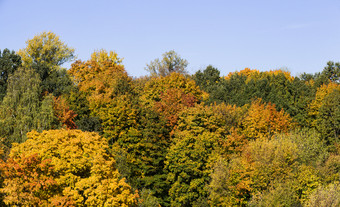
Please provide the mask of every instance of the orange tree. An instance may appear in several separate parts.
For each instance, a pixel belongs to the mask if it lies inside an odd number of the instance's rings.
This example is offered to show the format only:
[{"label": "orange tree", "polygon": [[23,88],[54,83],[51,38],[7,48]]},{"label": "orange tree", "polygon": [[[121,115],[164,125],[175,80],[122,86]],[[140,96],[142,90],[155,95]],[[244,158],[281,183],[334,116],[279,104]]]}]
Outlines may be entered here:
[{"label": "orange tree", "polygon": [[206,98],[207,94],[199,89],[194,80],[191,79],[180,73],[173,72],[169,75],[164,77],[155,77],[148,80],[141,95],[141,100],[145,105],[153,107],[168,120],[168,125],[175,129],[178,119],[178,115],[181,111],[187,107],[192,107],[196,103],[198,103]]},{"label": "orange tree", "polygon": [[[161,197],[165,194],[163,185],[165,179],[163,171],[165,155],[165,152],[169,144],[168,134],[169,134],[166,124],[162,117],[151,107],[145,106],[139,99],[136,92],[134,83],[131,77],[129,77],[116,53],[103,51],[93,53],[91,59],[85,62],[79,61],[72,65],[70,73],[81,94],[85,97],[90,116],[99,118],[101,123],[101,131],[104,137],[108,139],[110,145],[114,150],[114,154],[117,161],[118,167],[131,186],[138,189],[146,188],[152,190],[156,197]],[[84,109],[75,106],[81,111]],[[78,103],[85,103],[81,101]]]},{"label": "orange tree", "polygon": [[4,181],[4,185],[1,189],[2,193],[5,193],[4,202],[9,205],[24,205],[28,206],[37,205],[43,205],[48,206],[52,205],[97,206],[134,206],[137,195],[133,193],[130,187],[120,175],[116,168],[114,159],[108,152],[108,144],[106,140],[95,133],[86,132],[82,132],[78,130],[51,130],[40,133],[33,131],[27,134],[28,140],[21,144],[14,144],[9,156],[8,162],[2,163],[2,172],[5,177]]},{"label": "orange tree", "polygon": [[251,138],[260,138],[269,137],[276,133],[283,133],[288,132],[292,125],[290,116],[283,111],[283,108],[280,112],[275,109],[275,104],[267,103],[269,104],[262,103],[261,99],[253,101],[249,108],[246,116],[242,122],[243,129],[243,133],[246,137]]}]

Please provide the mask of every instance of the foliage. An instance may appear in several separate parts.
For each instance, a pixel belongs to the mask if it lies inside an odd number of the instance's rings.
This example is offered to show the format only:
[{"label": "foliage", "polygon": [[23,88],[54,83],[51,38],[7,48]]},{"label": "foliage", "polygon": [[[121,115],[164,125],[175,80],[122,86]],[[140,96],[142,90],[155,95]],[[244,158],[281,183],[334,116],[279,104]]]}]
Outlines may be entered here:
[{"label": "foliage", "polygon": [[36,206],[48,206],[48,204],[61,204],[71,206],[75,204],[67,197],[57,193],[60,189],[60,187],[53,176],[53,167],[49,158],[44,160],[36,154],[26,157],[22,154],[15,159],[12,158],[8,159],[6,163],[1,163],[1,169],[5,178],[4,187],[1,192],[6,195],[4,201],[7,204],[13,205]]},{"label": "foliage", "polygon": [[308,207],[335,207],[340,205],[340,196],[339,183],[337,182],[335,183],[330,184],[327,186],[320,186],[314,193],[310,195],[309,200],[306,202],[305,206]]},{"label": "foliage", "polygon": [[117,149],[115,155],[116,156],[119,169],[124,172],[127,179],[132,186],[141,190],[144,188],[150,189],[155,197],[162,200],[159,201],[163,206],[167,196],[167,191],[168,187],[165,181],[166,179],[166,175],[163,170],[164,166],[164,162],[167,150],[170,144],[169,134],[169,130],[164,119],[151,109],[142,107],[139,109],[134,109],[137,116],[133,118],[134,122],[130,127],[123,128],[120,132],[115,143]]},{"label": "foliage", "polygon": [[224,159],[216,164],[215,167],[210,184],[210,198],[212,205],[221,206],[246,206],[251,198],[259,193],[267,191],[277,182],[282,183],[294,179],[299,163],[297,145],[289,139],[285,138],[274,138],[270,140],[266,139],[258,139],[249,142],[240,155],[233,156],[229,162]]},{"label": "foliage", "polygon": [[140,193],[140,195],[138,207],[160,207],[160,205],[158,200],[155,196],[154,198],[152,191],[148,189],[143,189]]},{"label": "foliage", "polygon": [[[5,177],[5,185],[1,190],[6,193],[5,200],[7,204],[15,204],[22,205],[26,203],[32,205],[37,202],[42,202],[51,205],[56,202],[62,202],[65,200],[58,197],[59,196],[65,197],[76,206],[82,205],[91,206],[105,205],[106,206],[131,206],[135,204],[137,195],[132,192],[130,187],[121,177],[115,167],[115,162],[112,156],[107,152],[108,146],[107,141],[95,133],[83,132],[76,130],[51,130],[40,133],[33,131],[28,134],[28,140],[21,144],[15,144],[10,153],[10,160],[3,165],[8,167],[4,169]],[[33,190],[31,197],[13,196],[28,192],[26,188],[22,188],[21,183],[30,186]],[[19,171],[13,170],[12,165],[19,167]],[[43,182],[36,186],[36,182]],[[34,190],[38,194],[33,194]],[[32,166],[29,162],[33,162]],[[11,186],[18,186],[14,188]]]},{"label": "foliage", "polygon": [[251,167],[246,159],[242,159],[238,156],[234,156],[229,162],[222,158],[215,164],[213,173],[211,175],[211,181],[209,185],[209,198],[211,206],[245,206],[250,198],[252,190],[253,191],[251,178],[250,175],[251,171]]},{"label": "foliage", "polygon": [[45,65],[48,67],[61,66],[62,64],[71,60],[74,58],[74,49],[68,47],[65,43],[61,41],[57,35],[52,32],[42,32],[34,37],[34,38],[27,41],[26,42],[27,45],[26,48],[19,50],[18,54],[21,56],[24,66],[31,66],[36,64],[41,65]]},{"label": "foliage", "polygon": [[79,91],[84,92],[89,103],[89,107],[92,113],[96,114],[100,112],[96,111],[102,108],[107,104],[114,98],[119,95],[123,95],[127,92],[131,92],[131,78],[127,74],[124,69],[124,67],[121,63],[121,59],[117,57],[117,54],[113,52],[108,53],[104,50],[101,50],[92,54],[91,59],[85,62],[77,61],[71,65],[72,67],[69,72],[75,84],[79,87]]},{"label": "foliage", "polygon": [[8,77],[16,71],[21,64],[21,59],[19,55],[15,54],[15,52],[8,49],[4,49],[1,53],[1,49],[0,51],[0,100],[2,100],[5,95],[7,91],[7,85]]},{"label": "foliage", "polygon": [[328,83],[330,84],[320,86],[317,91],[314,99],[309,106],[309,113],[311,125],[315,127],[321,134],[323,138],[327,141],[328,145],[329,144],[339,143],[340,130],[339,125],[340,127],[340,108],[339,104],[340,100],[340,85],[336,83]]},{"label": "foliage", "polygon": [[0,106],[0,117],[1,133],[3,137],[6,137],[9,143],[16,142],[21,142],[25,141],[26,133],[34,129],[39,130],[49,129],[52,128],[54,119],[51,105],[48,101],[48,96],[45,101],[40,102],[40,97],[41,91],[40,84],[40,80],[37,74],[33,70],[26,68],[19,68],[14,74],[9,77],[7,93],[3,101]]},{"label": "foliage", "polygon": [[218,140],[221,139],[223,133],[222,124],[223,122],[215,116],[211,107],[206,107],[199,105],[198,106],[185,110],[180,114],[179,119],[178,127],[174,135],[174,139],[173,144],[170,148],[166,157],[166,164],[165,168],[168,172],[167,180],[170,182],[170,186],[169,195],[171,199],[171,206],[190,206],[198,200],[208,196],[207,184],[209,183],[212,166],[216,157],[214,152],[218,149]]},{"label": "foliage", "polygon": [[209,99],[207,100],[207,104],[214,103],[220,103],[225,101],[224,98],[224,94],[226,93],[224,90],[224,85],[226,81],[220,77],[220,71],[212,66],[210,64],[205,70],[201,71],[200,70],[196,72],[193,76],[193,78],[198,86],[200,87],[200,89],[208,93],[209,93]]},{"label": "foliage", "polygon": [[186,73],[186,68],[188,64],[187,60],[183,59],[173,50],[166,52],[162,55],[163,59],[160,61],[158,58],[153,61],[150,62],[145,68],[145,70],[149,71],[152,76],[165,76],[169,75],[173,72],[185,74]]},{"label": "foliage", "polygon": [[294,190],[290,184],[290,183],[280,183],[276,184],[266,191],[257,195],[253,197],[249,203],[250,207],[256,206],[257,207],[298,207],[302,206],[297,196],[296,195]]},{"label": "foliage", "polygon": [[68,129],[75,129],[78,127],[75,125],[74,118],[78,115],[73,112],[75,111],[70,110],[70,109],[66,101],[62,96],[55,98],[54,96],[53,107],[54,113],[57,118],[62,125],[62,126],[67,128]]},{"label": "foliage", "polygon": [[167,119],[170,126],[173,127],[177,124],[178,118],[178,113],[187,107],[193,107],[196,102],[197,104],[198,100],[191,94],[186,94],[179,89],[175,88],[171,89],[168,89],[165,93],[161,94],[160,99],[160,101],[155,103],[155,109]]},{"label": "foliage", "polygon": [[275,105],[270,103],[266,104],[262,103],[261,99],[253,101],[249,107],[247,115],[242,122],[243,129],[243,133],[246,137],[255,139],[260,138],[270,137],[276,133],[288,132],[291,127],[291,120],[290,116],[283,111],[283,109],[279,112],[275,110]]},{"label": "foliage", "polygon": [[60,37],[52,32],[42,32],[26,42],[27,45],[26,48],[19,50],[18,53],[20,55],[22,60],[22,64],[24,67],[33,68],[36,73],[39,74],[41,81],[41,89],[43,92],[52,93],[56,96],[60,96],[62,93],[66,93],[70,90],[72,83],[65,69],[61,68],[61,65],[66,62],[70,61],[74,59],[74,49],[69,47],[63,42],[58,38]]}]

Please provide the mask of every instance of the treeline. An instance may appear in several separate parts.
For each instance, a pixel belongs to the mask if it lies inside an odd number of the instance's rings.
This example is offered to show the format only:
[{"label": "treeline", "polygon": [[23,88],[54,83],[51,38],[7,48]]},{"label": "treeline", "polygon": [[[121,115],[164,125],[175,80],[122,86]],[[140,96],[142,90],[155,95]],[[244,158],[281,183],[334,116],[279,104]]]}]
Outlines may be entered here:
[{"label": "treeline", "polygon": [[[340,125],[340,63],[329,62],[320,73],[312,74],[305,73],[295,77],[285,70],[277,70],[262,72],[248,68],[222,76],[217,68],[211,66],[190,76],[186,70],[188,62],[173,51],[165,52],[161,59],[156,59],[147,64],[145,69],[150,72],[149,76],[133,78],[125,70],[122,60],[116,53],[103,50],[95,51],[88,61],[75,60],[74,50],[61,41],[53,32],[44,32],[27,41],[27,47],[16,52],[5,49],[0,52],[0,84],[1,190],[1,203],[6,206],[163,206],[340,206],[340,147],[339,143]],[[73,60],[70,70],[66,70],[62,64]]]}]

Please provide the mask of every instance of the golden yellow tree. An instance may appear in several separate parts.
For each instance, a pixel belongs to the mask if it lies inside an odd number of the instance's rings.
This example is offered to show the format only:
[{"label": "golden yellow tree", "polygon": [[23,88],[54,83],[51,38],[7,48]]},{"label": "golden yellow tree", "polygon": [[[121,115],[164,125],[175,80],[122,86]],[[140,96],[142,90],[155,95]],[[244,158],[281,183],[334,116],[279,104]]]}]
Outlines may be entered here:
[{"label": "golden yellow tree", "polygon": [[[95,133],[85,132],[78,130],[51,130],[40,133],[35,131],[28,133],[28,140],[21,144],[14,144],[10,154],[7,163],[3,163],[3,173],[5,176],[4,185],[1,190],[5,195],[5,203],[9,205],[25,205],[29,206],[41,203],[47,206],[65,204],[65,199],[70,205],[81,206],[131,206],[135,205],[137,195],[133,193],[130,186],[126,183],[124,179],[120,179],[120,175],[115,166],[115,161],[112,156],[107,152],[108,148],[108,144],[106,140]],[[23,185],[30,186],[32,188],[22,188]],[[31,195],[28,197],[22,197],[25,193]],[[13,166],[20,171],[13,170],[10,166]],[[29,194],[30,189],[34,190]],[[27,162],[33,163],[31,166]],[[31,186],[39,184],[40,186]]]}]

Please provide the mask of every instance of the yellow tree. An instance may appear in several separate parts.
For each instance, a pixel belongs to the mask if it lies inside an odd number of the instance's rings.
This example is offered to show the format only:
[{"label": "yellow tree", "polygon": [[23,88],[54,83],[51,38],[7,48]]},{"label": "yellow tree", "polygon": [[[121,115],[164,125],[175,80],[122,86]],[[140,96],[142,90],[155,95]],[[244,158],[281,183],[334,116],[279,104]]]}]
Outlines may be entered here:
[{"label": "yellow tree", "polygon": [[333,82],[328,83],[330,84],[325,84],[319,87],[316,92],[315,99],[310,103],[309,108],[309,114],[310,122],[311,126],[316,128],[321,134],[326,141],[330,144],[334,144],[339,142],[340,130],[340,108],[339,104],[340,100],[340,84]]},{"label": "yellow tree", "polygon": [[[85,132],[78,130],[51,130],[40,133],[33,131],[27,134],[28,140],[21,144],[14,144],[9,156],[9,160],[2,164],[2,171],[5,176],[4,185],[1,190],[5,195],[5,203],[9,205],[24,205],[31,206],[37,204],[43,204],[47,206],[65,204],[66,201],[70,204],[77,206],[134,206],[137,195],[133,193],[130,187],[120,175],[116,168],[114,159],[108,152],[108,144],[106,140],[95,133]],[[24,189],[23,186],[29,186]],[[23,196],[24,195],[29,195],[29,197]]]},{"label": "yellow tree", "polygon": [[37,35],[32,39],[26,41],[27,46],[23,49],[19,50],[18,53],[21,57],[23,62],[23,66],[31,66],[34,64],[42,64],[50,67],[53,66],[59,66],[68,61],[72,60],[74,57],[74,49],[69,47],[63,42],[60,39],[57,35],[50,31],[48,32],[43,32]]}]

